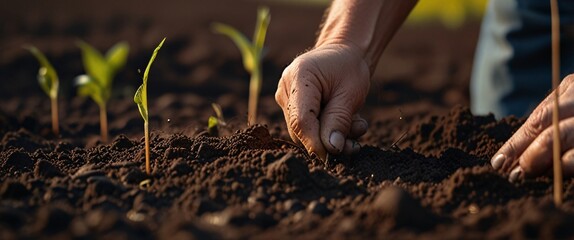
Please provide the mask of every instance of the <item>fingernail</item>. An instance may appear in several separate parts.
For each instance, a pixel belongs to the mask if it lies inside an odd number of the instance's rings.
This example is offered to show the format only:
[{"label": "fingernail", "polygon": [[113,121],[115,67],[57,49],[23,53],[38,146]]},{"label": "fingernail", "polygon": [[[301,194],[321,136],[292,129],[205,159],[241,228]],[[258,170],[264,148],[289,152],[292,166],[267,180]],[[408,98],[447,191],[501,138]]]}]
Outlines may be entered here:
[{"label": "fingernail", "polygon": [[506,160],[505,155],[501,154],[498,154],[492,158],[490,164],[491,162],[492,167],[496,170],[500,169]]},{"label": "fingernail", "polygon": [[523,171],[521,167],[519,166],[515,168],[510,172],[509,179],[509,181],[513,183],[517,181],[518,181],[519,177],[523,174]]},{"label": "fingernail", "polygon": [[329,141],[329,142],[333,148],[335,148],[339,153],[341,152],[343,148],[345,143],[345,139],[342,133],[338,131],[334,131],[330,134]]}]

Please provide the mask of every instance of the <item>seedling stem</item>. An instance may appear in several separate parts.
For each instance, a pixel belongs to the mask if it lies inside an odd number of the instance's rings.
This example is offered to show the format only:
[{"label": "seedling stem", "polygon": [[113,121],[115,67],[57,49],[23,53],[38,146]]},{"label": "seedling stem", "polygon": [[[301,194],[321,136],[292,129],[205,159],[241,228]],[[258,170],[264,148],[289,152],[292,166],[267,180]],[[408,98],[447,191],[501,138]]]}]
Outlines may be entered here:
[{"label": "seedling stem", "polygon": [[144,135],[145,143],[145,149],[146,167],[146,173],[149,175],[151,173],[150,154],[149,127],[148,121],[145,121],[144,124],[144,131],[145,137]]},{"label": "seedling stem", "polygon": [[100,119],[101,137],[103,142],[106,143],[108,140],[108,128],[107,113],[107,109],[106,104],[101,104],[100,107]]},{"label": "seedling stem", "polygon": [[51,102],[51,107],[52,129],[55,136],[59,136],[59,128],[58,105],[58,100],[57,100],[59,85],[59,79],[57,74],[55,70],[43,53],[42,53],[36,48],[32,46],[24,47],[28,49],[40,63],[40,68],[38,72],[38,80],[41,87],[44,91],[50,98]]},{"label": "seedling stem", "polygon": [[84,96],[90,96],[98,105],[100,109],[100,116],[101,138],[104,143],[108,141],[108,129],[106,104],[110,98],[112,90],[112,82],[115,75],[125,64],[127,60],[129,49],[129,44],[122,42],[115,44],[104,56],[92,46],[84,42],[80,41],[78,44],[82,51],[82,58],[86,74],[76,77],[76,85],[78,85],[78,94]]},{"label": "seedling stem", "polygon": [[240,32],[236,29],[228,25],[220,23],[214,23],[212,27],[215,32],[226,35],[233,40],[241,52],[243,59],[244,68],[251,74],[250,83],[250,88],[248,108],[248,125],[252,125],[256,123],[258,100],[262,84],[262,76],[261,61],[263,53],[262,52],[270,19],[269,9],[265,7],[260,7],[258,10],[256,27],[254,33],[253,38],[251,42]]},{"label": "seedling stem", "polygon": [[57,98],[51,98],[51,111],[52,125],[53,133],[56,135],[54,136],[59,136],[59,125],[58,106],[58,102]]},{"label": "seedling stem", "polygon": [[144,72],[142,79],[142,83],[135,93],[134,97],[134,101],[137,105],[140,113],[144,121],[144,132],[145,150],[146,172],[149,176],[151,174],[150,151],[149,126],[148,122],[149,116],[147,100],[147,82],[151,66],[155,59],[160,49],[165,41],[165,37],[155,49],[152,55]]},{"label": "seedling stem", "polygon": [[257,113],[258,100],[261,89],[262,82],[261,77],[261,69],[258,62],[257,64],[256,62],[256,67],[252,73],[250,81],[250,90],[248,110],[248,125],[252,125],[256,123]]}]

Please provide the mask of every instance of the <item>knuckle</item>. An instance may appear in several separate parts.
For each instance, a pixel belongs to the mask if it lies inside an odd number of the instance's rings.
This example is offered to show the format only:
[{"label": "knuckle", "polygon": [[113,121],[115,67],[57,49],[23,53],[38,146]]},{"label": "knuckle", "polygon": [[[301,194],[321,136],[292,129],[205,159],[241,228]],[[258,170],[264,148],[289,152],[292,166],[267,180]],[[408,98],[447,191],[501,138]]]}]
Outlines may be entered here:
[{"label": "knuckle", "polygon": [[275,96],[275,101],[277,102],[279,106],[283,107],[284,105],[285,100],[284,102],[284,100],[283,91],[281,86],[280,85],[275,93],[274,98]]},{"label": "knuckle", "polygon": [[330,119],[334,121],[340,122],[346,126],[351,126],[352,120],[352,115],[351,111],[347,108],[342,106],[333,106],[328,109],[325,109],[324,115],[325,114]]},{"label": "knuckle", "polygon": [[574,74],[570,74],[568,75],[564,78],[562,82],[564,82],[564,83],[569,85],[570,84],[574,81]]},{"label": "knuckle", "polygon": [[524,125],[524,133],[527,137],[534,138],[544,131],[547,127],[549,124],[551,113],[549,108],[547,107],[543,107],[538,109],[531,114],[528,119],[527,124]]}]

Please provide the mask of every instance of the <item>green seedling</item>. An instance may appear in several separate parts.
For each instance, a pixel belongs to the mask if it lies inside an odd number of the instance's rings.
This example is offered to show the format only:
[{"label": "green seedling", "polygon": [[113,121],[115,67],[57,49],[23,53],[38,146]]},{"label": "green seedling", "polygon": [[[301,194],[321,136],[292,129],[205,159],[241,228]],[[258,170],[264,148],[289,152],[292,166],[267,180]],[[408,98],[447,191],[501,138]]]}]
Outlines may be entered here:
[{"label": "green seedling", "polygon": [[219,126],[226,126],[226,123],[223,117],[223,115],[222,110],[220,105],[215,103],[212,103],[211,105],[215,113],[215,116],[210,116],[208,120],[208,133],[213,136],[217,136],[218,132]]},{"label": "green seedling", "polygon": [[156,57],[158,52],[162,46],[165,40],[165,37],[155,49],[152,55],[144,72],[143,77],[143,82],[137,90],[134,96],[134,101],[137,105],[140,113],[144,121],[145,156],[146,160],[146,172],[149,176],[151,174],[150,153],[149,133],[148,120],[147,92],[147,82],[151,66],[154,61]]},{"label": "green seedling", "polygon": [[110,98],[112,89],[112,82],[115,75],[125,65],[129,51],[129,46],[126,42],[121,42],[113,46],[104,56],[92,46],[82,41],[77,42],[82,51],[83,64],[87,74],[81,75],[76,78],[75,83],[78,87],[78,94],[82,96],[90,96],[98,105],[100,109],[100,124],[102,141],[106,143],[108,139],[107,114],[107,103]]},{"label": "green seedling", "polygon": [[236,29],[228,25],[220,23],[215,23],[211,26],[215,32],[226,35],[232,39],[239,49],[243,57],[244,68],[251,74],[249,99],[248,108],[248,125],[252,125],[256,123],[258,99],[262,83],[262,71],[261,67],[262,51],[270,19],[269,9],[265,7],[260,7],[258,10],[257,21],[255,30],[252,42],[251,42],[240,32]]},{"label": "green seedling", "polygon": [[51,64],[47,59],[43,53],[36,48],[32,46],[25,47],[33,54],[40,64],[39,72],[37,77],[41,87],[44,91],[49,97],[51,101],[51,106],[52,128],[53,132],[57,137],[59,134],[59,125],[58,108],[58,104],[57,100],[59,87],[59,79],[57,73]]}]

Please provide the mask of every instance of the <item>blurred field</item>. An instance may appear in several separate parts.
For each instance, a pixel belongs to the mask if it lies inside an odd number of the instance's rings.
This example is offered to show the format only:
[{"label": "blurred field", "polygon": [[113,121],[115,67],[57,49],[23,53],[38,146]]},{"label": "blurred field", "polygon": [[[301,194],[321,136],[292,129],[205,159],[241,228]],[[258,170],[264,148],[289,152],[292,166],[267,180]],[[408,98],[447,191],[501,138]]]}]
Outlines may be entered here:
[{"label": "blurred field", "polygon": [[[484,13],[487,2],[487,0],[444,0],[440,1],[432,0],[420,0],[415,8],[407,20],[406,24],[422,24],[432,22],[439,22],[449,28],[455,28],[459,27],[466,22],[480,19]],[[305,5],[324,7],[328,5],[332,0],[259,0],[262,2],[277,2],[286,4]]]}]

